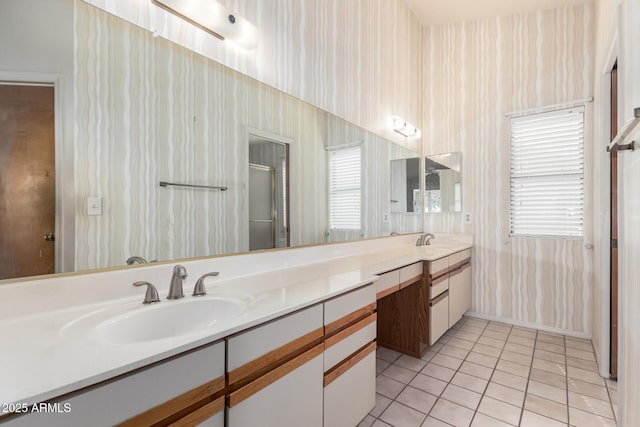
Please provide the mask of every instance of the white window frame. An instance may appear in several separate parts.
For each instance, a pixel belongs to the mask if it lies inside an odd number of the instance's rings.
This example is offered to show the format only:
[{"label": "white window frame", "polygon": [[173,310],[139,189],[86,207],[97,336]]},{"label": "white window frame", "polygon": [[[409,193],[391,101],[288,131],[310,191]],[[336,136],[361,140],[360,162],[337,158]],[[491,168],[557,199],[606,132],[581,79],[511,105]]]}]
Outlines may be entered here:
[{"label": "white window frame", "polygon": [[[328,203],[328,222],[330,231],[358,231],[362,229],[362,147],[360,141],[339,146],[327,148]],[[357,152],[358,160],[358,179],[348,184],[342,188],[334,188],[332,173],[333,162],[334,156],[342,154],[348,155]],[[357,218],[351,218],[351,224],[354,226],[343,226],[350,221],[340,221],[337,227],[334,223],[334,206],[335,195],[342,193],[354,192],[357,191],[358,208]]]},{"label": "white window frame", "polygon": [[[548,238],[555,239],[583,239],[585,228],[585,182],[584,178],[585,162],[585,106],[578,107],[559,109],[542,113],[522,115],[510,118],[509,125],[509,236],[516,237]],[[544,156],[539,150],[547,148],[552,143],[555,150],[564,148],[568,151],[560,167],[551,163],[546,171],[543,166],[534,168],[534,164],[523,162],[522,157],[536,154]],[[551,134],[545,143],[536,137],[537,153],[532,152],[531,139],[527,138],[528,146],[524,146],[523,126],[537,126],[541,124],[548,127],[557,126],[562,122],[562,134]],[[545,183],[554,183],[557,193],[552,193],[549,200],[540,200],[540,188],[544,188]],[[547,219],[543,215],[544,203],[556,209],[555,213],[549,212]],[[578,191],[575,201],[567,193],[577,194],[573,191]],[[527,215],[533,216],[531,220],[524,219]],[[554,158],[562,160],[560,153]],[[529,209],[523,208],[523,203],[527,204]],[[560,200],[565,206],[559,207]],[[557,227],[562,223],[565,227]],[[529,186],[528,192],[524,186]]]}]

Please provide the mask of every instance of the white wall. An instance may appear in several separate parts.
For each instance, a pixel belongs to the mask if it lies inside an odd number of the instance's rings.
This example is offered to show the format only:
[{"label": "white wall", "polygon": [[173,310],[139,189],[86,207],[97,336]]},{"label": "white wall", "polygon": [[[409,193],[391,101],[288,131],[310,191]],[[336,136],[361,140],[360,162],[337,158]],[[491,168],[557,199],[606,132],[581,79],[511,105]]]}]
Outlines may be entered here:
[{"label": "white wall", "polygon": [[[74,153],[74,82],[73,35],[74,25],[73,0],[34,0],[6,1],[0,2],[0,80],[43,81],[57,80],[56,89],[56,126],[61,125],[56,130],[56,182],[57,186],[56,209],[56,230],[58,237],[56,244],[56,271],[73,271],[74,241],[74,211],[73,207],[74,179],[72,166]],[[66,242],[64,248],[59,247],[62,241]]]}]

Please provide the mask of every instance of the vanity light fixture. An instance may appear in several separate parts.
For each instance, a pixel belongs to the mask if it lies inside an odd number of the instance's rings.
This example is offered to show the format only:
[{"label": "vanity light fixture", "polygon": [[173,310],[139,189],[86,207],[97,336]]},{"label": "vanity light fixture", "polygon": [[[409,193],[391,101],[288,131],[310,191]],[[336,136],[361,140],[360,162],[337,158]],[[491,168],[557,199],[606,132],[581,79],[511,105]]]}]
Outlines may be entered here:
[{"label": "vanity light fixture", "polygon": [[398,116],[392,116],[393,124],[393,130],[401,134],[406,137],[411,138],[421,138],[421,132],[419,129],[402,118]]},{"label": "vanity light fixture", "polygon": [[152,3],[179,17],[212,35],[222,40],[228,40],[246,49],[252,49],[258,46],[258,34],[256,26],[245,19],[232,13],[221,4],[214,0],[151,0]]}]

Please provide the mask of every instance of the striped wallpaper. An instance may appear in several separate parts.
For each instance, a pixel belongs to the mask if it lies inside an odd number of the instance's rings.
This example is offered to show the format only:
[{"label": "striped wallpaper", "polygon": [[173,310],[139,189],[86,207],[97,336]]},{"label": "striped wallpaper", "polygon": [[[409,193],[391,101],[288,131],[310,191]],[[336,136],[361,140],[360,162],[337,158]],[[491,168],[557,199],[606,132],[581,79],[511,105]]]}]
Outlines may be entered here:
[{"label": "striped wallpaper", "polygon": [[[463,212],[471,213],[472,224],[464,224],[463,214],[425,214],[425,231],[450,233],[461,232],[474,234],[474,289],[472,310],[483,315],[542,325],[584,334],[591,334],[592,290],[592,251],[585,249],[583,244],[592,242],[591,187],[591,126],[587,126],[585,145],[586,236],[584,240],[509,238],[509,167],[508,112],[580,99],[592,96],[593,77],[594,21],[593,4],[446,25],[425,27],[423,31],[424,81],[423,134],[425,154],[462,150]],[[591,106],[587,106],[587,123],[592,121]]]}]

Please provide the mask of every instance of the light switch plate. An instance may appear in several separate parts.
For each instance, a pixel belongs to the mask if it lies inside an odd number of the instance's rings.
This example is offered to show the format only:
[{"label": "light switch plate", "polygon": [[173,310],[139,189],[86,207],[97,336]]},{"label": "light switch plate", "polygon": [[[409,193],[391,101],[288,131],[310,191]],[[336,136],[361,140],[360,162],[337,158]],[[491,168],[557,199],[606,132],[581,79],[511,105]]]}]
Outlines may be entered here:
[{"label": "light switch plate", "polygon": [[383,223],[388,223],[389,221],[389,214],[390,213],[386,212],[382,214],[384,215],[383,216],[382,219]]},{"label": "light switch plate", "polygon": [[88,197],[87,200],[87,214],[90,216],[98,216],[102,215],[102,198],[98,197]]},{"label": "light switch plate", "polygon": [[464,223],[467,224],[471,224],[472,222],[472,216],[470,212],[465,212],[464,215]]}]

